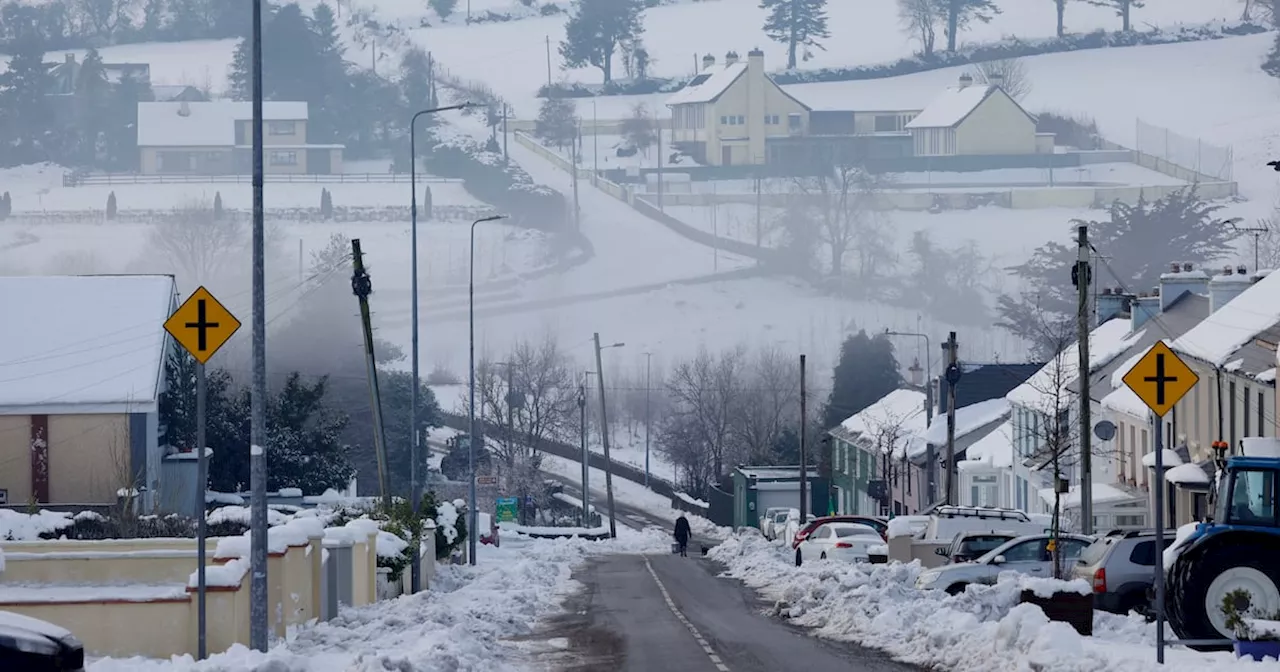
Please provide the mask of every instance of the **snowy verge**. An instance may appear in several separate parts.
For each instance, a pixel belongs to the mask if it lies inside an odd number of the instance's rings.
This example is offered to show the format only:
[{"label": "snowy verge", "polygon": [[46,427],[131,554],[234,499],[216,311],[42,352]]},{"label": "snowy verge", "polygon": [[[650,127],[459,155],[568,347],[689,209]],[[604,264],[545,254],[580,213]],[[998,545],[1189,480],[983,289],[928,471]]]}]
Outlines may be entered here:
[{"label": "snowy verge", "polygon": [[238,646],[198,664],[189,655],[165,661],[138,658],[93,660],[87,672],[344,672],[384,670],[423,672],[482,670],[489,672],[514,672],[523,668],[512,662],[520,657],[511,638],[532,633],[541,619],[560,611],[560,602],[578,587],[570,577],[573,567],[591,556],[610,553],[664,553],[669,550],[667,538],[656,531],[640,532],[620,529],[618,539],[594,542],[577,539],[505,539],[501,547],[481,546],[477,567],[441,565],[429,591],[343,612],[336,620],[301,628],[264,654]]},{"label": "snowy verge", "polygon": [[[776,610],[797,625],[813,628],[818,636],[876,647],[903,661],[950,672],[1093,672],[1107,670],[1181,672],[1276,671],[1280,666],[1236,659],[1231,653],[1199,653],[1177,648],[1168,649],[1164,667],[1155,664],[1155,627],[1141,619],[1097,612],[1093,637],[1080,636],[1069,624],[1049,621],[1037,606],[1018,603],[1022,589],[1044,592],[1047,580],[1006,574],[993,586],[970,586],[965,593],[951,597],[942,591],[919,590],[914,587],[920,564],[856,565],[819,561],[797,568],[787,546],[768,542],[755,533],[737,534],[710,552],[709,557],[727,565],[727,575],[739,579],[776,603]],[[1077,588],[1072,582],[1054,582],[1063,591]]]}]

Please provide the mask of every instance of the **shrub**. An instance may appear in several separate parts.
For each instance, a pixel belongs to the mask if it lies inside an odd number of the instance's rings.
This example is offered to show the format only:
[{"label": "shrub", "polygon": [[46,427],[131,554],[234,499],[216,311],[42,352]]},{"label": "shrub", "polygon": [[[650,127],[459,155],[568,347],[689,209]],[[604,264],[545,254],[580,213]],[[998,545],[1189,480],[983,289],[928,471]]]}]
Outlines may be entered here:
[{"label": "shrub", "polygon": [[223,203],[220,191],[215,193],[215,198],[213,204],[213,216],[215,220],[220,220],[223,215]]},{"label": "shrub", "polygon": [[[849,67],[780,71],[771,76],[777,84],[820,83],[877,79],[988,61],[1101,48],[1152,45],[1211,40],[1268,32],[1268,27],[1248,22],[1231,22],[1179,27],[1167,30],[1155,29],[1143,32],[1095,32],[1065,36],[1061,38],[1025,39],[1010,37],[996,42],[976,45],[959,49],[955,52],[936,52],[927,58],[919,54],[891,62]],[[606,85],[591,85],[572,83],[541,87],[538,95],[542,97],[588,97],[606,95],[640,95],[675,91],[683,87],[692,77],[671,79],[615,80]]]},{"label": "shrub", "polygon": [[1051,112],[1042,112],[1037,115],[1036,131],[1040,133],[1055,133],[1055,144],[1073,147],[1082,150],[1095,150],[1101,148],[1101,139],[1096,121],[1091,118],[1083,116],[1072,116]]},{"label": "shrub", "polygon": [[499,154],[485,151],[482,144],[467,136],[455,133],[443,124],[429,129],[436,141],[428,157],[428,168],[432,174],[463,179],[466,190],[477,198],[510,214],[513,225],[550,231],[559,230],[566,221],[567,211],[563,196],[550,188],[536,184],[526,172],[513,162],[504,162]]},{"label": "shrub", "polygon": [[432,217],[432,194],[430,186],[428,185],[424,187],[422,211],[425,213],[425,218],[429,221]]},{"label": "shrub", "polygon": [[106,205],[106,220],[114,220],[117,213],[117,200],[114,191],[109,193]]}]

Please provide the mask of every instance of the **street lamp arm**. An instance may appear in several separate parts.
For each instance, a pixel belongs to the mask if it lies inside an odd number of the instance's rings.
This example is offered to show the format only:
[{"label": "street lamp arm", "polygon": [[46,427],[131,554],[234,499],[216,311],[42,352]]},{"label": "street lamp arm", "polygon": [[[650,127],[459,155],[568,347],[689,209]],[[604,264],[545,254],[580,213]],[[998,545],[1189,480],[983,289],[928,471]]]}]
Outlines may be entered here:
[{"label": "street lamp arm", "polygon": [[411,119],[411,126],[416,123],[417,119],[421,116],[427,114],[431,114],[446,111],[458,110],[468,108],[473,106],[473,104],[469,102],[464,102],[456,105],[438,107],[421,110],[415,113]]}]

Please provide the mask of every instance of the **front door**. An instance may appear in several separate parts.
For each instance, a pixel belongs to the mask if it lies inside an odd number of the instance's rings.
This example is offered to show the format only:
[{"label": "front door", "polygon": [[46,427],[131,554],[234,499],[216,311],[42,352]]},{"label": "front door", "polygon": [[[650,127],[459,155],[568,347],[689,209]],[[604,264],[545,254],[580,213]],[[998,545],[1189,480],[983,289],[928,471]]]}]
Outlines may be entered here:
[{"label": "front door", "polygon": [[732,165],[732,147],[728,146],[722,146],[721,151],[721,165],[726,166]]}]

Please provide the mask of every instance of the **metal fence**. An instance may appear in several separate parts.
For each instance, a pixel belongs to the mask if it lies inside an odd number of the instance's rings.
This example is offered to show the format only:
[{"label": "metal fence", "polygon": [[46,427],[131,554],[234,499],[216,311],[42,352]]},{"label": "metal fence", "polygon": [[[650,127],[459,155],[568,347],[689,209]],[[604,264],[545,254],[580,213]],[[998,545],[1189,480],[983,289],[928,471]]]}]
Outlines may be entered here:
[{"label": "metal fence", "polygon": [[[252,184],[252,175],[227,174],[219,175],[110,173],[92,173],[84,174],[72,172],[63,175],[63,186],[146,184]],[[358,184],[362,183],[375,184],[410,183],[409,173],[343,173],[339,174],[264,174],[264,183],[336,184],[345,183]],[[458,179],[419,175],[416,179],[418,183],[450,183],[463,181]]]},{"label": "metal fence", "polygon": [[1223,181],[1233,181],[1233,149],[1229,146],[1223,147],[1206,142],[1199,138],[1194,138],[1182,135],[1163,127],[1151,125],[1138,118],[1136,122],[1136,150],[1180,167]]}]

